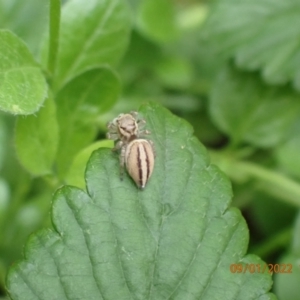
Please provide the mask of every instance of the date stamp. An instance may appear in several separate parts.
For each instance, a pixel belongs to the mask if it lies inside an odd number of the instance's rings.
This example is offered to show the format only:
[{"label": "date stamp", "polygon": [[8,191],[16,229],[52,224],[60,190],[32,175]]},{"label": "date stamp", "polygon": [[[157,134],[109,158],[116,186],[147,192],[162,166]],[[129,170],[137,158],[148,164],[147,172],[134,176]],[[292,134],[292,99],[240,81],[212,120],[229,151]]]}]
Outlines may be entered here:
[{"label": "date stamp", "polygon": [[276,273],[282,273],[291,274],[292,272],[292,264],[283,264],[285,263],[277,264],[247,264],[237,263],[235,264],[231,264],[230,267],[230,272],[233,273],[264,273],[266,272],[271,274]]}]

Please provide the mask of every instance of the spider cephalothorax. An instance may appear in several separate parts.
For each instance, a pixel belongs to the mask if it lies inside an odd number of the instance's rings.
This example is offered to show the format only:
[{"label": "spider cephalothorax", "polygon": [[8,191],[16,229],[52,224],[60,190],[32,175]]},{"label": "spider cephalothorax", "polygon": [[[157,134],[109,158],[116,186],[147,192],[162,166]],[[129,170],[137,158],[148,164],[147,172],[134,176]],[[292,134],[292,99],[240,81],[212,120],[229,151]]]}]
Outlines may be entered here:
[{"label": "spider cephalothorax", "polygon": [[113,151],[120,150],[120,172],[121,180],[123,177],[124,164],[129,174],[137,184],[139,188],[143,189],[145,186],[152,173],[154,165],[154,149],[152,141],[140,138],[144,135],[151,133],[146,130],[142,130],[146,122],[142,119],[139,119],[137,112],[132,112],[128,114],[121,114],[110,122],[108,124],[108,130],[107,137],[110,139],[115,140],[115,146]]},{"label": "spider cephalothorax", "polygon": [[148,134],[150,133],[146,130],[142,130],[143,126],[145,125],[145,121],[142,119],[138,119],[138,113],[136,112],[131,112],[127,114],[121,114],[110,122],[108,124],[108,130],[107,137],[110,139],[117,141],[128,142],[134,139],[138,138],[142,135]]}]

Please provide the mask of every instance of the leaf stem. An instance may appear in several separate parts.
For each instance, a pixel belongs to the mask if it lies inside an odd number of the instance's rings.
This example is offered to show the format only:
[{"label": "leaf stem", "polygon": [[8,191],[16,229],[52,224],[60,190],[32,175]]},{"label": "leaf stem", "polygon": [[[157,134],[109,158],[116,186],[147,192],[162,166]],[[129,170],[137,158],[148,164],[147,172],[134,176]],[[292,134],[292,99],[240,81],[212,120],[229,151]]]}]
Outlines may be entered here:
[{"label": "leaf stem", "polygon": [[258,184],[258,188],[279,199],[286,203],[299,207],[300,207],[300,184],[296,181],[274,170],[266,168],[253,162],[249,162],[240,160],[235,157],[229,157],[228,154],[222,153],[211,152],[211,156],[214,163],[218,165],[229,177],[237,182],[245,182],[251,178],[256,179]]},{"label": "leaf stem", "polygon": [[50,0],[50,16],[49,37],[50,35],[49,42],[48,63],[48,72],[53,76],[54,72],[55,73],[57,57],[59,44],[59,39],[60,21],[60,17],[61,5],[60,0]]}]

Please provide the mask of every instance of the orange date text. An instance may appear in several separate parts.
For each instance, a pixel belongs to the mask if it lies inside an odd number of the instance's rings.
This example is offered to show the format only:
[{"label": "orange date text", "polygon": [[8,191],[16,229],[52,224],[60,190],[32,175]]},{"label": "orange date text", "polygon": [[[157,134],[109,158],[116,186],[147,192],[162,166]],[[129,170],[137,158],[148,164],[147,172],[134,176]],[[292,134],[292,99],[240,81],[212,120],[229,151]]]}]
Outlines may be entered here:
[{"label": "orange date text", "polygon": [[292,264],[247,264],[238,263],[234,264],[230,264],[230,272],[233,273],[265,273],[265,272],[273,274],[274,273],[292,273]]}]

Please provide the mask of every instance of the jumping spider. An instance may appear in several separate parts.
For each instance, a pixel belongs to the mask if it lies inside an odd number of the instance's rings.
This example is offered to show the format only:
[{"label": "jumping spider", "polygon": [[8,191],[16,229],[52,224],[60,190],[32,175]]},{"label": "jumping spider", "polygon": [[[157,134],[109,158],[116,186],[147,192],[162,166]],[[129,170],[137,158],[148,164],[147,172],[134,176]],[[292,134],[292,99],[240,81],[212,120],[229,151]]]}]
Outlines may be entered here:
[{"label": "jumping spider", "polygon": [[153,144],[151,140],[142,139],[141,137],[151,133],[146,130],[142,130],[146,122],[142,119],[138,119],[138,112],[131,112],[128,114],[121,114],[110,122],[108,124],[108,129],[107,138],[115,141],[115,146],[112,151],[120,150],[120,174],[121,180],[123,179],[124,167],[126,164],[126,168],[129,174],[137,184],[139,188],[143,189],[145,186],[153,171],[155,154]]}]

